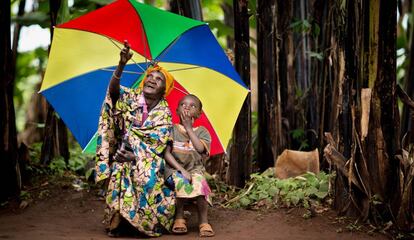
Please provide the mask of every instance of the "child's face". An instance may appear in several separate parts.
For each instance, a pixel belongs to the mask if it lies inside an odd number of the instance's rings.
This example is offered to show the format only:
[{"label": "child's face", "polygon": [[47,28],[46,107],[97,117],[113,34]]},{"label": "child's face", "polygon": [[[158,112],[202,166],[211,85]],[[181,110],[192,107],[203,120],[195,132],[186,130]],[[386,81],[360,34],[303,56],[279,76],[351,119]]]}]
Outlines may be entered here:
[{"label": "child's face", "polygon": [[188,113],[190,117],[194,118],[195,119],[199,117],[201,111],[200,107],[201,108],[200,104],[198,100],[191,96],[185,96],[179,103],[179,105],[177,109],[177,114],[180,115],[182,114],[180,113]]}]

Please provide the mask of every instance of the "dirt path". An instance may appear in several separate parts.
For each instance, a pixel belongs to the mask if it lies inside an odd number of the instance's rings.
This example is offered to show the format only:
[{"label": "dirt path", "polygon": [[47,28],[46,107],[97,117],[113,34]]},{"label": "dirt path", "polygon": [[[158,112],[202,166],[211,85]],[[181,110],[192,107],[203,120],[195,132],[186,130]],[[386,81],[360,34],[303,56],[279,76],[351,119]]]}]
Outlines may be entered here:
[{"label": "dirt path", "polygon": [[[62,189],[59,194],[44,201],[33,202],[26,210],[14,210],[10,207],[6,209],[0,209],[0,239],[87,239],[112,239],[106,236],[101,223],[104,205],[103,201],[99,200],[91,193],[85,191],[79,192],[68,189]],[[208,239],[235,239],[239,240],[256,239],[349,239],[357,240],[362,239],[388,239],[383,235],[378,234],[370,235],[365,231],[349,232],[347,223],[339,223],[333,212],[326,212],[321,216],[317,216],[307,220],[301,217],[300,209],[292,211],[280,210],[262,212],[243,210],[233,210],[214,208],[210,212],[210,221],[216,232],[216,236]],[[171,235],[164,235],[160,239],[198,239],[197,225],[193,216],[188,226],[190,233],[181,236]],[[125,239],[135,239],[132,235]]]}]

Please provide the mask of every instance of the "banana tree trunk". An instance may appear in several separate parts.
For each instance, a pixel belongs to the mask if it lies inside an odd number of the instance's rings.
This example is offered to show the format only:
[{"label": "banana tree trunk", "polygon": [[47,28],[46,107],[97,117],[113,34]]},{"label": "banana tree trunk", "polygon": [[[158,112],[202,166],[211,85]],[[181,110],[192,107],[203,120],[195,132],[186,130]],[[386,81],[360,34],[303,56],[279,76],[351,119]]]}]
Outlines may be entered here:
[{"label": "banana tree trunk", "polygon": [[0,9],[0,27],[2,34],[0,41],[1,52],[0,57],[0,87],[1,91],[0,98],[0,106],[1,112],[0,123],[1,127],[0,154],[1,158],[2,174],[0,174],[0,183],[2,191],[0,193],[0,202],[6,201],[9,197],[17,195],[19,191],[18,181],[16,172],[18,155],[17,154],[17,137],[15,119],[15,112],[13,100],[14,79],[12,77],[12,69],[16,68],[12,64],[12,59],[10,23],[10,1],[4,0],[6,1],[1,1]]},{"label": "banana tree trunk", "polygon": [[[251,162],[252,156],[251,133],[251,99],[249,94],[243,105],[233,132],[233,140],[230,151],[229,176],[228,182],[239,187],[243,187],[251,172],[252,168]],[[235,68],[247,86],[250,87],[250,54],[249,33],[249,29],[248,0],[234,0],[233,3],[234,10],[235,42]]]},{"label": "banana tree trunk", "polygon": [[201,5],[200,0],[170,0],[169,4],[170,6],[170,11],[187,17],[202,21],[203,20],[202,9]]},{"label": "banana tree trunk", "polygon": [[337,142],[331,141],[325,149],[325,157],[340,170],[338,162],[345,163],[345,171],[339,171],[335,183],[335,207],[343,214],[357,216],[364,220],[370,218],[375,222],[380,220],[384,221],[394,221],[399,207],[401,196],[399,180],[400,173],[399,162],[396,157],[397,151],[400,147],[399,134],[399,117],[396,98],[396,2],[384,0],[372,0],[368,1],[357,0],[347,1],[346,16],[346,32],[344,42],[346,68],[343,82],[340,86],[341,93],[339,101],[341,106],[337,124],[338,131]]},{"label": "banana tree trunk", "polygon": [[282,122],[281,103],[279,69],[278,62],[280,53],[277,44],[278,39],[277,16],[278,11],[284,11],[279,8],[276,0],[257,0],[257,27],[258,83],[258,152],[257,156],[259,169],[263,171],[270,167],[274,166],[277,156],[283,151],[285,143],[283,139]]},{"label": "banana tree trunk", "polygon": [[[45,126],[44,136],[43,143],[41,151],[41,162],[46,165],[52,161],[54,157],[58,155],[62,156],[65,160],[66,164],[68,164],[69,157],[68,140],[67,130],[65,125],[63,121],[59,118],[58,118],[51,105],[47,104],[47,114]],[[57,23],[58,14],[59,10],[63,4],[67,4],[67,1],[56,0],[50,0],[50,6],[51,28],[51,39],[53,39],[53,28]]]}]

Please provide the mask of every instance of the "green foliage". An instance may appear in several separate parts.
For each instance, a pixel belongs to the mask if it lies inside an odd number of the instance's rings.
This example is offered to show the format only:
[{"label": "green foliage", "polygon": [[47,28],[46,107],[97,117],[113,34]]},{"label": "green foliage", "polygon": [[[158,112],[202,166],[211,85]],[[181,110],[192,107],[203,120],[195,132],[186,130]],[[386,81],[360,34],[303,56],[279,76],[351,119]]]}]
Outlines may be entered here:
[{"label": "green foliage", "polygon": [[250,17],[249,20],[249,24],[250,28],[256,29],[257,21],[256,22],[257,7],[256,0],[249,0],[248,3],[248,13]]},{"label": "green foliage", "polygon": [[221,6],[226,1],[220,0],[202,0],[201,2],[204,21],[208,23],[210,28],[220,44],[223,48],[227,48],[227,36],[230,28],[233,33],[231,26],[224,24],[224,12]]},{"label": "green foliage", "polygon": [[61,5],[58,12],[57,17],[56,23],[59,24],[61,24],[69,20],[70,20],[70,15],[68,3],[68,0],[61,0]]},{"label": "green foliage", "polygon": [[317,175],[309,172],[301,176],[282,180],[274,177],[274,170],[271,168],[261,174],[255,173],[251,175],[251,180],[247,183],[246,187],[238,192],[236,197],[228,202],[227,206],[247,208],[258,208],[264,206],[268,208],[287,207],[300,206],[309,209],[313,201],[314,202],[323,202],[327,197],[329,193],[328,188],[329,179],[330,175],[322,172]]},{"label": "green foliage", "polygon": [[50,174],[54,175],[63,176],[63,175],[67,168],[66,165],[64,158],[60,156],[56,157],[50,162],[50,163],[48,167],[50,170]]},{"label": "green foliage", "polygon": [[[47,50],[42,48],[38,48],[32,51],[19,53],[17,60],[16,67],[16,73],[14,93],[14,102],[16,110],[16,124],[18,131],[22,131],[24,127],[26,120],[26,115],[28,104],[34,92],[38,90],[37,87],[41,80],[41,76],[39,74],[45,68],[45,64],[47,56]],[[37,123],[31,123],[34,124],[39,124]]]},{"label": "green foliage", "polygon": [[316,38],[319,36],[320,32],[320,28],[318,24],[312,19],[294,19],[292,23],[288,26],[295,32],[298,33],[302,33],[309,34],[313,37]]},{"label": "green foliage", "polygon": [[30,163],[33,164],[40,164],[40,159],[42,143],[33,143],[29,148]]},{"label": "green foliage", "polygon": [[315,58],[320,61],[324,60],[323,59],[323,53],[317,52],[308,51],[306,52],[310,58]]},{"label": "green foliage", "polygon": [[252,139],[253,155],[252,157],[254,162],[255,161],[257,160],[258,139],[258,113],[257,111],[251,113],[251,135]]},{"label": "green foliage", "polygon": [[306,139],[305,132],[303,129],[295,129],[290,132],[292,136],[293,139],[300,143],[299,149],[298,150],[300,151],[309,147],[308,140]]},{"label": "green foliage", "polygon": [[30,158],[30,162],[26,165],[26,169],[32,176],[45,175],[53,175],[62,176],[66,171],[74,172],[78,174],[83,175],[88,179],[92,173],[92,168],[88,165],[93,159],[94,155],[90,154],[82,153],[82,150],[78,144],[76,144],[70,148],[70,157],[67,166],[64,157],[58,156],[53,159],[48,166],[43,166],[40,161],[40,158],[42,143],[35,143],[30,146],[29,150]]},{"label": "green foliage", "polygon": [[22,190],[20,193],[20,200],[26,200],[31,198],[31,194],[27,191]]},{"label": "green foliage", "polygon": [[46,28],[50,26],[50,22],[49,15],[45,12],[37,11],[35,12],[31,12],[27,13],[20,17],[15,16],[17,17],[12,18],[12,21],[20,24],[24,26],[28,26],[37,24],[41,26],[42,28]]},{"label": "green foliage", "polygon": [[115,1],[113,0],[89,0],[89,1],[98,5],[104,6],[109,4]]},{"label": "green foliage", "polygon": [[70,158],[68,164],[69,171],[70,170],[76,172],[83,175],[86,174],[86,176],[89,170],[90,172],[90,168],[88,166],[88,162],[93,161],[94,155],[95,154],[91,154],[83,153],[81,147],[77,144],[75,144],[70,150]]},{"label": "green foliage", "polygon": [[225,24],[224,23],[223,21],[219,20],[209,20],[207,21],[206,21],[211,29],[215,29],[216,31],[216,36],[219,37],[217,38],[230,36],[230,37],[234,38],[234,29],[231,27]]},{"label": "green foliage", "polygon": [[300,33],[306,32],[305,33],[310,31],[312,26],[310,22],[306,19],[302,20],[303,19],[294,19],[292,23],[288,26],[295,32]]}]

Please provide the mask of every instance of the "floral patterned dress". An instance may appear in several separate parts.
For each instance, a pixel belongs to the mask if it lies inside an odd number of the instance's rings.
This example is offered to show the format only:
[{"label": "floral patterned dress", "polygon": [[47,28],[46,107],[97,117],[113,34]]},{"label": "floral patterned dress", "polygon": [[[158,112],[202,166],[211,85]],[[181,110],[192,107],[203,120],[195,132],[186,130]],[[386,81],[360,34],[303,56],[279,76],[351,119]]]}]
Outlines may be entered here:
[{"label": "floral patterned dress", "polygon": [[177,198],[193,198],[199,196],[204,196],[207,202],[212,206],[211,194],[211,190],[204,176],[205,171],[204,162],[203,164],[204,159],[208,158],[210,149],[211,137],[207,129],[201,126],[193,129],[195,133],[205,147],[206,151],[204,154],[199,154],[195,149],[186,131],[182,125],[176,124],[173,129],[173,140],[172,154],[178,163],[191,174],[192,180],[190,184],[183,176],[180,172],[174,171],[169,166],[167,170],[167,174],[171,174],[174,183],[176,195]]},{"label": "floral patterned dress", "polygon": [[[109,178],[104,222],[109,230],[113,229],[114,216],[121,216],[141,232],[149,236],[160,236],[163,229],[170,230],[175,212],[175,193],[164,185],[164,171],[165,161],[162,156],[167,143],[171,138],[171,131],[172,127],[171,114],[167,102],[163,99],[148,113],[148,117],[143,121],[143,112],[140,103],[143,96],[141,90],[125,88],[121,86],[119,98],[114,107],[108,92],[104,102],[99,123],[96,162],[96,182]],[[111,161],[117,149],[122,136],[125,136],[136,157],[135,161],[122,163]]]}]

